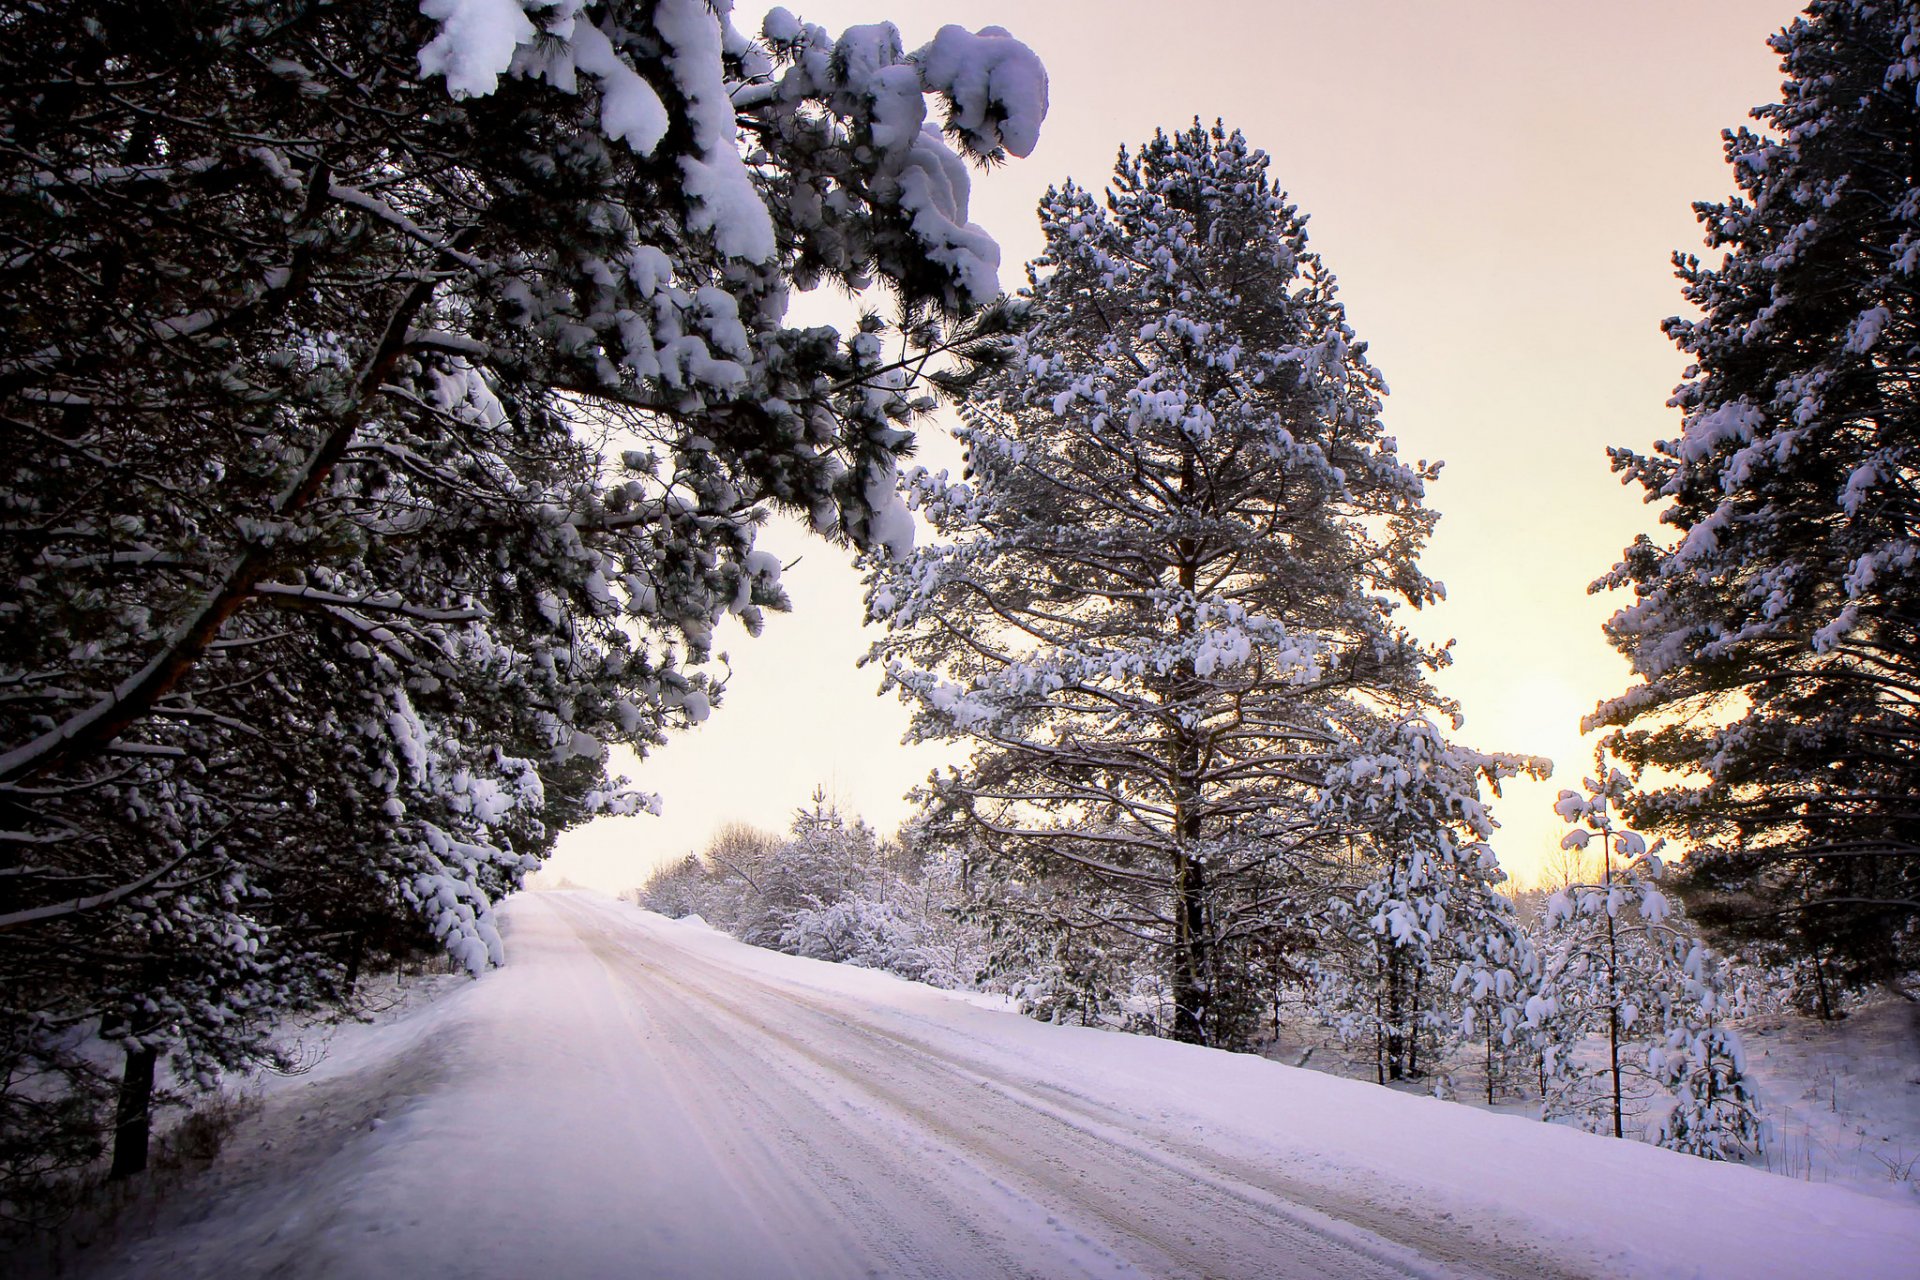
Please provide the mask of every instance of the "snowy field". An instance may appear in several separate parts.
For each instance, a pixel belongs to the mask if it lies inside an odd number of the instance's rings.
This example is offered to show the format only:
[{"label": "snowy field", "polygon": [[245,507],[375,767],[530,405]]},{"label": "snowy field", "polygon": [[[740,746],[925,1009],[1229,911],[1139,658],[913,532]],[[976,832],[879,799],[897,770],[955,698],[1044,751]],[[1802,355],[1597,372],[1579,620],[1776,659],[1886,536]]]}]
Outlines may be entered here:
[{"label": "snowy field", "polygon": [[1855,1010],[1838,1023],[1824,1024],[1808,1018],[1776,1017],[1754,1020],[1743,1028],[1748,1067],[1759,1087],[1769,1118],[1770,1148],[1760,1160],[1777,1173],[1809,1181],[1839,1183],[1920,1209],[1920,1006],[1892,999]]},{"label": "snowy field", "polygon": [[1232,1054],[1093,1030],[1049,1026],[887,975],[782,956],[587,893],[522,893],[505,910],[512,964],[385,1025],[348,1027],[318,1070],[274,1085],[213,1166],[174,1195],[142,1236],[88,1249],[75,1274],[134,1277],[764,1277],[920,1276],[1517,1277],[1913,1277],[1920,1268],[1920,1211],[1841,1188],[1707,1162]]},{"label": "snowy field", "polygon": [[[1743,1156],[1743,1162],[1800,1180],[1840,1185],[1920,1210],[1920,1006],[1885,995],[1831,1023],[1780,1011],[1747,1016],[1734,1024],[1744,1042],[1747,1075],[1759,1091],[1767,1137],[1766,1150]],[[1372,1081],[1376,1069],[1370,1043],[1343,1043],[1336,1032],[1317,1023],[1305,1003],[1290,1007],[1282,1041],[1266,1050],[1273,1058],[1351,1079]],[[1439,1067],[1450,1094],[1464,1105],[1483,1110],[1484,1074],[1476,1045],[1459,1046]],[[1530,1118],[1538,1115],[1539,1099],[1526,1082],[1503,1081],[1496,1112]],[[1628,1102],[1629,1133],[1644,1132],[1648,1107]],[[1606,1047],[1596,1036],[1578,1049],[1600,1067]],[[1435,1082],[1432,1078],[1389,1086],[1407,1093],[1427,1093]]]}]

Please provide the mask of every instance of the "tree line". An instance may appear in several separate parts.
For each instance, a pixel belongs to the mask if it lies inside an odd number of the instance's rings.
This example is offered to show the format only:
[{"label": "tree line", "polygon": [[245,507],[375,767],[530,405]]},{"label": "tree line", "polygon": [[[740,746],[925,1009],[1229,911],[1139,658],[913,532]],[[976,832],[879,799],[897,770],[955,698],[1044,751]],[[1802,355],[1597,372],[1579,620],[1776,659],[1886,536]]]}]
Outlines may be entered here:
[{"label": "tree line", "polygon": [[[1365,913],[1384,905],[1378,896],[1351,897],[1338,880],[1301,892],[1295,933],[1271,964],[1235,974],[1234,999],[1247,1007],[1234,1050],[1340,1059],[1347,1073],[1492,1105],[1537,1104],[1543,1117],[1714,1159],[1759,1152],[1765,1142],[1762,1113],[1729,1019],[1772,997],[1764,976],[1735,970],[1711,951],[1660,888],[1656,858],[1612,816],[1626,779],[1617,774],[1561,802],[1588,846],[1560,884],[1502,896],[1489,910],[1503,966],[1460,964],[1461,937],[1441,918],[1381,928]],[[661,866],[629,898],[644,909],[722,930],[752,945],[818,960],[882,970],[914,981],[1003,995],[1015,1010],[1043,1021],[1163,1036],[1180,1034],[1177,975],[1161,956],[1129,947],[1109,930],[1069,928],[1026,905],[980,848],[955,844],[924,812],[886,839],[817,790],[783,835],[729,822],[699,852]]]},{"label": "tree line", "polygon": [[[1824,0],[1771,40],[1787,77],[1781,102],[1754,111],[1766,132],[1728,131],[1725,149],[1740,195],[1695,206],[1720,263],[1675,256],[1684,298],[1700,312],[1664,325],[1691,362],[1675,395],[1683,432],[1646,453],[1613,449],[1614,469],[1644,492],[1673,538],[1640,537],[1592,589],[1633,593],[1605,627],[1637,678],[1582,726],[1605,732],[1586,791],[1561,793],[1572,850],[1598,840],[1600,877],[1555,898],[1540,946],[1521,946],[1500,901],[1483,792],[1544,763],[1451,743],[1455,709],[1430,684],[1448,649],[1418,644],[1396,617],[1439,598],[1418,560],[1435,518],[1424,497],[1438,465],[1405,462],[1379,420],[1384,390],[1293,207],[1240,134],[1199,123],[1122,153],[1103,195],[1068,182],[1040,202],[1046,250],[1030,267],[1010,359],[984,376],[962,404],[965,474],[910,473],[905,489],[936,537],[907,556],[868,556],[868,613],[888,629],[869,657],[913,710],[913,735],[969,743],[969,759],[929,783],[927,820],[989,873],[1001,917],[1160,984],[1171,1008],[1162,1033],[1230,1048],[1247,1045],[1264,990],[1304,968],[1378,1033],[1385,1075],[1407,1069],[1414,1009],[1449,1019],[1507,1042],[1571,1016],[1606,1039],[1607,1129],[1621,1133],[1623,1075],[1664,1076],[1677,1095],[1665,1138],[1709,1153],[1756,1138],[1716,958],[1681,929],[1663,880],[1719,945],[1798,986],[1803,1007],[1831,1016],[1836,992],[1878,984],[1907,999],[1920,937],[1910,766],[1915,702],[1915,269],[1920,267],[1920,15],[1911,6]],[[1658,855],[1667,839],[1686,857],[1671,876]],[[1542,1073],[1587,1068],[1548,1053]]]}]

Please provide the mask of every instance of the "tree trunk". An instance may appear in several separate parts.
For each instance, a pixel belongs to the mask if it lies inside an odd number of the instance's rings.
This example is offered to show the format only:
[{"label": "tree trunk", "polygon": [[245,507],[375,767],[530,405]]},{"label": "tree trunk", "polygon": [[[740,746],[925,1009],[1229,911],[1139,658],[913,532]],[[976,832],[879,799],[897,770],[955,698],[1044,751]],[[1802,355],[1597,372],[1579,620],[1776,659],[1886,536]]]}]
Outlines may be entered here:
[{"label": "tree trunk", "polygon": [[1495,1104],[1495,1037],[1490,1017],[1486,1024],[1485,1041],[1485,1103],[1490,1107]]},{"label": "tree trunk", "polygon": [[1816,988],[1818,1017],[1822,1021],[1829,1022],[1834,1020],[1829,998],[1825,970],[1824,957],[1819,957],[1812,961]]},{"label": "tree trunk", "polygon": [[1420,1027],[1420,1017],[1424,970],[1415,967],[1412,988],[1406,1014],[1406,1077],[1417,1080],[1420,1076],[1418,1061]]},{"label": "tree trunk", "polygon": [[1390,950],[1386,964],[1387,1016],[1387,1078],[1396,1081],[1405,1078],[1407,1066],[1407,1048],[1404,1024],[1405,1007],[1404,973],[1398,952]]},{"label": "tree trunk", "polygon": [[158,1054],[157,1048],[129,1041],[118,1095],[109,1178],[116,1180],[139,1174],[147,1168],[151,1133],[151,1108]]},{"label": "tree trunk", "polygon": [[1603,844],[1603,884],[1607,896],[1606,911],[1609,1065],[1612,1094],[1612,1128],[1615,1138],[1623,1138],[1623,1098],[1619,1055],[1620,1025],[1620,1001],[1617,940],[1611,893],[1612,830],[1602,830]]},{"label": "tree trunk", "polygon": [[[1206,889],[1203,866],[1194,856],[1203,828],[1199,791],[1201,744],[1190,731],[1176,727],[1169,740],[1174,832],[1177,842],[1173,858],[1175,949],[1172,993],[1175,1006],[1174,1038],[1188,1043],[1209,1044],[1213,1018],[1208,980],[1210,965],[1206,927]],[[1182,593],[1190,596],[1197,583],[1197,550],[1191,538],[1181,538],[1175,547],[1173,566]],[[1196,677],[1191,661],[1180,662],[1172,688],[1175,705],[1194,692]],[[1190,447],[1183,455],[1180,493],[1187,495],[1194,493],[1198,476],[1196,455]],[[1197,624],[1189,609],[1180,609],[1175,627],[1183,639],[1192,635]]]},{"label": "tree trunk", "polygon": [[1282,997],[1281,966],[1279,960],[1277,944],[1269,944],[1270,967],[1272,1030],[1272,1041],[1277,1044],[1281,1035],[1282,1007]]},{"label": "tree trunk", "polygon": [[1612,1120],[1613,1136],[1623,1138],[1623,1108],[1622,1087],[1619,1060],[1619,1016],[1617,1008],[1609,1009],[1609,1047],[1612,1090]]},{"label": "tree trunk", "polygon": [[1379,979],[1375,985],[1374,999],[1375,1051],[1376,1083],[1383,1086],[1387,1083],[1386,1065],[1387,1053],[1386,1033],[1388,1024],[1386,1009],[1386,966],[1384,956],[1379,965]]},{"label": "tree trunk", "polygon": [[1175,859],[1174,906],[1176,932],[1172,993],[1174,1004],[1174,1038],[1186,1043],[1208,1044],[1209,993],[1207,979],[1208,952],[1205,925],[1205,899],[1204,868],[1181,853]]},{"label": "tree trunk", "polygon": [[343,980],[345,996],[350,999],[354,994],[363,968],[367,945],[367,925],[355,929],[351,935]]}]

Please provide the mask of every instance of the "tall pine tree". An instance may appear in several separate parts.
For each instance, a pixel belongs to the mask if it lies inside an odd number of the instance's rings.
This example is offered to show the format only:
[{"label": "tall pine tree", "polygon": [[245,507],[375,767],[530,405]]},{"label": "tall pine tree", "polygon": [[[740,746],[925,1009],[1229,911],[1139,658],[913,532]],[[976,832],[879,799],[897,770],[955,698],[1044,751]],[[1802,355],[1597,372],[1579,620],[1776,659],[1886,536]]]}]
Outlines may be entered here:
[{"label": "tall pine tree", "polygon": [[1637,598],[1608,621],[1607,632],[1641,680],[1589,719],[1615,729],[1608,748],[1629,764],[1670,770],[1678,781],[1643,795],[1629,810],[1637,826],[1684,839],[1693,849],[1681,881],[1698,919],[1764,958],[1797,961],[1851,981],[1895,979],[1920,957],[1920,809],[1920,537],[1920,305],[1920,7],[1895,0],[1820,0],[1772,41],[1787,76],[1781,100],[1753,112],[1764,128],[1727,133],[1725,151],[1739,195],[1696,206],[1719,264],[1675,256],[1686,298],[1701,314],[1667,320],[1666,331],[1693,362],[1672,401],[1682,412],[1682,432],[1646,453],[1613,449],[1614,468],[1658,506],[1673,539],[1639,538],[1595,589],[1631,588]]},{"label": "tall pine tree", "polygon": [[1436,468],[1403,462],[1378,419],[1384,386],[1349,327],[1332,278],[1306,244],[1305,219],[1269,181],[1267,159],[1236,132],[1196,125],[1121,154],[1105,202],[1074,184],[1047,192],[1040,209],[1047,249],[1030,269],[1029,320],[1011,358],[965,405],[968,478],[916,474],[908,487],[938,538],[906,560],[873,563],[868,607],[890,630],[871,655],[914,707],[914,734],[971,740],[971,761],[936,783],[937,802],[963,817],[1026,911],[1050,916],[1059,929],[1151,962],[1165,985],[1164,1028],[1180,1039],[1237,1046],[1253,1034],[1261,967],[1309,925],[1328,863],[1343,846],[1338,822],[1314,810],[1329,774],[1373,725],[1449,708],[1427,682],[1446,652],[1417,644],[1393,615],[1439,597],[1417,560],[1435,518],[1422,499]]}]

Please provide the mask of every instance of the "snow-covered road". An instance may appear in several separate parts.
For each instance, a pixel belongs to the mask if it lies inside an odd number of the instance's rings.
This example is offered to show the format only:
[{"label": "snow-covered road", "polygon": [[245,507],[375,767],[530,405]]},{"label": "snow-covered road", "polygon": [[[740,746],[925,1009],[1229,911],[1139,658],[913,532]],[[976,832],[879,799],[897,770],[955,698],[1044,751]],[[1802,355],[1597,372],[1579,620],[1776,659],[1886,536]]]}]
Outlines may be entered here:
[{"label": "snow-covered road", "polygon": [[1263,1060],[1101,1032],[1050,1027],[879,974],[776,956],[588,894],[540,893],[509,904],[509,967],[393,1025],[346,1037],[323,1069],[271,1095],[187,1207],[173,1205],[151,1234],[87,1261],[92,1274],[135,1276],[600,1277],[1115,1276],[1325,1277],[1634,1275],[1910,1277],[1920,1250],[1920,1213],[1854,1195],[1285,1068]]},{"label": "snow-covered road", "polygon": [[[1073,1083],[934,1025],[913,1025],[883,1005],[861,1005],[754,974],[674,943],[666,930],[639,930],[575,900],[555,912],[602,964],[635,1035],[662,1060],[706,1146],[739,1184],[741,1206],[724,1217],[758,1217],[772,1252],[740,1274],[862,1275],[1109,1276],[1117,1274],[1258,1276],[1289,1280],[1338,1275],[1364,1280],[1431,1273],[1430,1258],[1306,1208],[1300,1190],[1256,1169],[1220,1159],[1175,1129],[1143,1133],[1140,1117],[1074,1090]],[[1434,1256],[1473,1257],[1479,1250],[1458,1232],[1437,1233],[1354,1204],[1388,1232],[1432,1246]],[[792,1242],[805,1242],[813,1256],[792,1256]],[[1541,1274],[1532,1265],[1498,1274]]]}]

